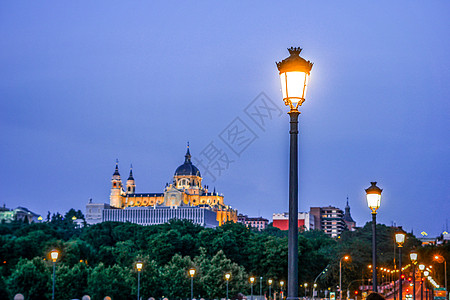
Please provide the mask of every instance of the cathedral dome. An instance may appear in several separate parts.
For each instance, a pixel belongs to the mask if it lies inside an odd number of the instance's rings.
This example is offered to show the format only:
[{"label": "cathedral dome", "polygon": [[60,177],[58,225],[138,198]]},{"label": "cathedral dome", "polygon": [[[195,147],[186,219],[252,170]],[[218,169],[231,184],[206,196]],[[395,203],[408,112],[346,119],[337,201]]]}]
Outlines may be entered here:
[{"label": "cathedral dome", "polygon": [[198,168],[192,164],[190,152],[188,147],[185,157],[185,162],[177,168],[175,172],[175,176],[187,176],[191,175],[201,177],[201,176],[200,172]]}]

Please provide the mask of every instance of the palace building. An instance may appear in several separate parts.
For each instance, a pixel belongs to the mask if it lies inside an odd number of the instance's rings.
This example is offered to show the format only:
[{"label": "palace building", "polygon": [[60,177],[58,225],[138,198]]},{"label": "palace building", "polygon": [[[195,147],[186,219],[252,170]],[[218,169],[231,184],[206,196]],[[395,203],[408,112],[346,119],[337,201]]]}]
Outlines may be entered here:
[{"label": "palace building", "polygon": [[162,193],[136,193],[136,186],[131,167],[125,186],[123,185],[119,171],[118,161],[111,181],[110,205],[96,204],[91,202],[87,204],[86,210],[87,221],[92,224],[100,221],[115,221],[130,222],[145,225],[159,224],[167,222],[171,219],[189,219],[198,224],[208,227],[219,226],[228,221],[237,222],[237,211],[224,203],[224,196],[214,191],[210,192],[207,185],[202,186],[202,178],[199,169],[192,164],[190,151],[188,146],[184,162],[176,169],[172,183],[166,185]]}]

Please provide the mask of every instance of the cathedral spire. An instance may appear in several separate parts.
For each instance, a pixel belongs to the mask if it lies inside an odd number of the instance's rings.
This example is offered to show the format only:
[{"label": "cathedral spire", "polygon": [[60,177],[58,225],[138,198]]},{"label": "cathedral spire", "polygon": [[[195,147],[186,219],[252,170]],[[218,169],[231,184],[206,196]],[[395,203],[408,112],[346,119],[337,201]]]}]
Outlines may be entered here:
[{"label": "cathedral spire", "polygon": [[114,176],[115,175],[119,175],[120,176],[118,168],[118,159],[116,159],[116,162],[115,171],[113,175]]},{"label": "cathedral spire", "polygon": [[191,163],[191,156],[189,148],[189,141],[187,144],[187,151],[185,157],[185,163]]},{"label": "cathedral spire", "polygon": [[130,168],[130,172],[129,176],[127,180],[134,180],[132,169],[133,168],[131,163]]}]

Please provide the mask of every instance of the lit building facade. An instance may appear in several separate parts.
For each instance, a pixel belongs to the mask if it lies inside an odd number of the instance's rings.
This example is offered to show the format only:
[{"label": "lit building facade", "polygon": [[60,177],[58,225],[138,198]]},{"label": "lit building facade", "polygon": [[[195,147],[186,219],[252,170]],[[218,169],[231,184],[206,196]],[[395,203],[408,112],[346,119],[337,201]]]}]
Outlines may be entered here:
[{"label": "lit building facade", "polygon": [[246,215],[239,214],[238,217],[238,222],[244,224],[245,226],[255,228],[260,231],[265,229],[266,228],[268,224],[268,220],[264,218],[260,217],[249,217]]},{"label": "lit building facade", "polygon": [[347,229],[345,222],[343,218],[345,213],[340,209],[332,206],[326,207],[310,207],[310,214],[315,216],[315,224],[317,228],[323,231],[328,235],[333,238],[339,237],[344,230]]},{"label": "lit building facade", "polygon": [[[166,185],[162,193],[136,193],[136,186],[134,176],[131,168],[125,186],[122,182],[117,161],[111,181],[110,203],[108,207],[104,205],[89,203],[86,208],[87,212],[91,211],[91,218],[87,218],[88,225],[98,221],[100,214],[102,221],[122,220],[145,225],[159,224],[162,219],[172,218],[188,219],[197,224],[203,224],[208,227],[213,226],[217,223],[219,226],[228,221],[237,222],[237,211],[224,203],[224,196],[214,191],[210,192],[207,186],[202,186],[202,178],[199,169],[192,164],[190,151],[188,145],[184,163],[177,168],[173,177],[172,183]],[[140,217],[139,222],[136,221],[137,215],[147,216],[150,219],[144,220]],[[210,221],[211,212],[215,217],[215,222]],[[198,219],[198,216],[204,216],[203,220]],[[172,211],[167,209],[176,209]],[[205,208],[208,212],[204,212]]]},{"label": "lit building facade", "polygon": [[9,209],[8,207],[7,209],[5,205],[4,206],[0,208],[0,222],[4,222],[9,223],[15,220],[25,221],[29,223],[36,222],[34,223],[41,222],[43,218],[39,215],[31,211],[24,207],[18,207],[14,209]]}]

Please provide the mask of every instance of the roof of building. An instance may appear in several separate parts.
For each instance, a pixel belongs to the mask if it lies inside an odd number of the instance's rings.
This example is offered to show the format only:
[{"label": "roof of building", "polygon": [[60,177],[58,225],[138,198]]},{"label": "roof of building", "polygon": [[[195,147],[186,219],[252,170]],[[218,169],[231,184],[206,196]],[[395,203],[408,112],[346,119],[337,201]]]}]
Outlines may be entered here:
[{"label": "roof of building", "polygon": [[187,176],[192,175],[202,177],[198,168],[192,164],[191,159],[191,155],[189,150],[189,146],[188,144],[187,151],[185,157],[185,162],[177,168],[175,172],[175,176]]},{"label": "roof of building", "polygon": [[357,223],[352,219],[350,212],[350,208],[348,202],[348,196],[347,198],[347,204],[346,202],[345,212],[343,217],[344,221],[349,222]]}]

